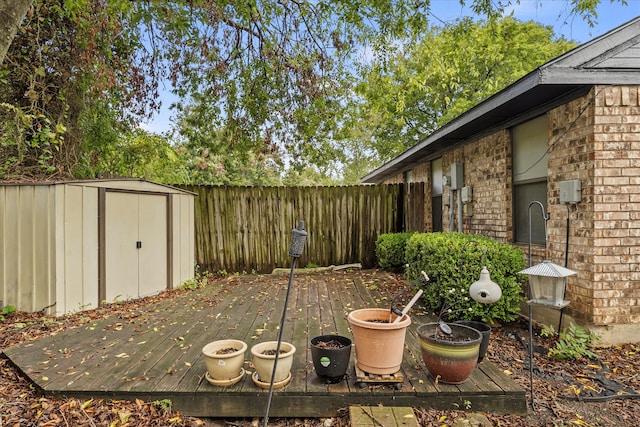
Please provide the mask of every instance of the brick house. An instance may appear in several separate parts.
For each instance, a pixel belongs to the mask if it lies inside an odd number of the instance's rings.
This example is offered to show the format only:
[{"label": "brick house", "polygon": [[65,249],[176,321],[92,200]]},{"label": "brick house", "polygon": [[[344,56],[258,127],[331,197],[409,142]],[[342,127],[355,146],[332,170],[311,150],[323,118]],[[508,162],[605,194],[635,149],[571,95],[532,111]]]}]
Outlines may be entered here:
[{"label": "brick house", "polygon": [[[576,271],[569,281],[566,298],[571,303],[562,311],[563,327],[571,321],[584,325],[601,336],[600,344],[639,342],[640,336],[640,16],[625,24],[545,64],[452,121],[394,159],[363,177],[364,183],[426,182],[424,231],[452,230],[480,234],[519,246],[527,254],[530,246],[533,265],[545,258]],[[533,314],[536,320],[557,325],[561,311],[536,307]],[[545,212],[550,216],[547,222],[542,218]]]}]

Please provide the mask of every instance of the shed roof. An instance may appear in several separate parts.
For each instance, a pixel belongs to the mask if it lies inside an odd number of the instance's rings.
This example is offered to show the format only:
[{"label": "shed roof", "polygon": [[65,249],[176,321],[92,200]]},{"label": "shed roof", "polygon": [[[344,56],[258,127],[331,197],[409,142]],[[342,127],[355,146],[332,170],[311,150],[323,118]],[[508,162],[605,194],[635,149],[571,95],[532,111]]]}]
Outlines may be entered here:
[{"label": "shed roof", "polygon": [[141,190],[153,188],[157,191],[166,192],[177,193],[196,194],[187,190],[167,184],[158,183],[141,178],[107,178],[103,179],[79,180],[45,181],[4,182],[0,182],[0,186],[47,186],[70,185],[78,185],[94,187],[120,188],[134,190]]},{"label": "shed roof", "polygon": [[362,183],[377,183],[413,168],[417,165],[440,156],[444,151],[463,144],[473,137],[478,137],[502,128],[508,127],[545,112],[584,94],[594,85],[611,85],[640,84],[640,16],[639,16],[597,38],[585,43],[546,63],[437,130],[418,143],[387,163],[362,178]]}]

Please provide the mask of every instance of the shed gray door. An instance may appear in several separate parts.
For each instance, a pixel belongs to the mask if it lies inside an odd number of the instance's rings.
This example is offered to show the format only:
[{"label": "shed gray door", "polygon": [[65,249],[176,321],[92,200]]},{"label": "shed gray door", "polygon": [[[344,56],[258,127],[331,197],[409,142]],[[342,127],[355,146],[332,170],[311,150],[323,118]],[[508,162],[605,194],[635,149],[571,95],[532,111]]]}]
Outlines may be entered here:
[{"label": "shed gray door", "polygon": [[105,297],[107,302],[143,296],[158,292],[167,288],[167,197],[162,195],[137,194],[107,191],[105,205]]}]

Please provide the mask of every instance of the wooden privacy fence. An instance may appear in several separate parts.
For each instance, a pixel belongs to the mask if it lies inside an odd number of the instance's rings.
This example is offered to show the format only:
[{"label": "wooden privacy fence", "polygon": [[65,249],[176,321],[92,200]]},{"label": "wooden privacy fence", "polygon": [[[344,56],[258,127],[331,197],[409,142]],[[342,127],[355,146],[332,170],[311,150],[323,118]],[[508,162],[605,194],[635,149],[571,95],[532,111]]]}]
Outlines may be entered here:
[{"label": "wooden privacy fence", "polygon": [[195,256],[197,264],[203,269],[214,272],[221,270],[229,272],[269,272],[278,267],[290,266],[291,259],[288,254],[292,230],[301,219],[308,234],[303,254],[298,265],[302,267],[312,263],[321,266],[360,263],[365,267],[373,267],[375,263],[375,241],[380,234],[408,230],[422,231],[424,227],[424,183],[413,183],[408,185],[400,184],[367,186],[315,187],[240,187],[218,186],[179,186],[198,195],[195,200]]}]

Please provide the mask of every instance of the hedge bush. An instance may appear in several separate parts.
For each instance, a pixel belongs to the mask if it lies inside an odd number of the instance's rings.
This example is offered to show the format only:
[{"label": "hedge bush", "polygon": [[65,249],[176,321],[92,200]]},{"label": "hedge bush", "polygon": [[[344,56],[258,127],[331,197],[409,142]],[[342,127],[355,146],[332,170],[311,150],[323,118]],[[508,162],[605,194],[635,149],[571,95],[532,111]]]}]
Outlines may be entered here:
[{"label": "hedge bush", "polygon": [[406,232],[404,233],[388,233],[382,234],[377,238],[375,253],[380,267],[386,270],[395,271],[403,271],[406,264],[405,254],[406,242],[415,232]]},{"label": "hedge bush", "polygon": [[[408,266],[406,272],[407,278],[413,281],[419,276],[421,271],[425,271],[431,280],[426,285],[422,285],[424,292],[423,296],[430,308],[438,311],[445,305],[450,308],[449,320],[477,320],[485,322],[501,321],[506,322],[513,321],[520,310],[520,304],[524,297],[522,287],[526,276],[517,273],[525,268],[525,259],[521,250],[510,245],[498,242],[483,236],[453,232],[416,233],[407,241],[405,255]],[[479,277],[483,264],[489,270],[492,281],[498,284],[502,291],[502,298],[493,304],[480,304],[469,297],[469,288]]]}]

